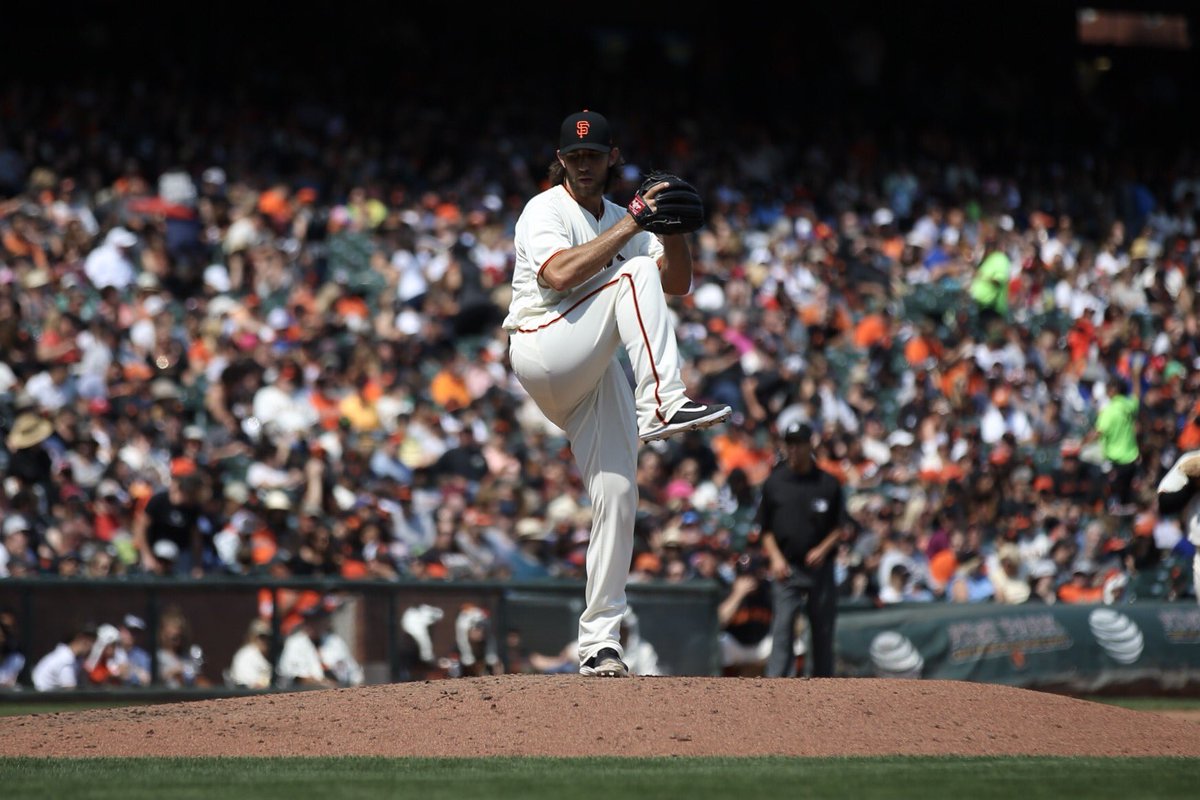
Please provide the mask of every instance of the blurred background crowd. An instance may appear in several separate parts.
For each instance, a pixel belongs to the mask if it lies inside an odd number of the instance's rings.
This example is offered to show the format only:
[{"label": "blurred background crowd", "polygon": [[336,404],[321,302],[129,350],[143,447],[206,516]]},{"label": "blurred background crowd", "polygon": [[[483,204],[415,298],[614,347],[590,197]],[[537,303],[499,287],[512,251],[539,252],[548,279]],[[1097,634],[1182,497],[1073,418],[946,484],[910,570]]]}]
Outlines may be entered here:
[{"label": "blurred background crowd", "polygon": [[[671,99],[611,84],[642,31],[595,33],[583,62],[546,76],[524,56],[410,26],[375,35],[361,27],[363,82],[337,56],[350,31],[329,30],[330,54],[281,51],[278,41],[249,62],[250,33],[209,43],[211,62],[127,54],[83,75],[19,70],[0,84],[0,577],[317,576],[395,580],[582,578],[590,509],[563,437],[530,403],[510,372],[501,320],[508,301],[514,222],[525,201],[543,187],[559,119],[583,103],[609,116],[627,161],[611,197],[624,203],[649,167],[677,170],[705,192],[710,220],[693,241],[697,272],[692,294],[671,300],[691,397],[733,405],[733,423],[642,449],[635,581],[756,577],[756,490],[778,457],[778,431],[800,418],[820,431],[819,463],[843,480],[856,528],[837,554],[845,602],[1092,602],[1189,596],[1191,551],[1177,520],[1156,514],[1154,487],[1179,453],[1200,447],[1200,328],[1193,303],[1200,280],[1200,157],[1187,136],[1176,61],[1110,62],[1068,48],[1040,72],[977,56],[949,75],[924,46],[861,24],[802,57],[771,36],[719,53],[695,30],[655,39],[655,67],[693,86]],[[117,52],[136,35],[92,19],[78,45],[82,56]],[[760,46],[775,73],[731,70],[727,61]],[[413,63],[427,63],[442,83],[420,83]],[[539,77],[554,84],[541,98],[523,95]],[[470,77],[495,68],[494,85]],[[966,60],[968,43],[945,44]]]}]

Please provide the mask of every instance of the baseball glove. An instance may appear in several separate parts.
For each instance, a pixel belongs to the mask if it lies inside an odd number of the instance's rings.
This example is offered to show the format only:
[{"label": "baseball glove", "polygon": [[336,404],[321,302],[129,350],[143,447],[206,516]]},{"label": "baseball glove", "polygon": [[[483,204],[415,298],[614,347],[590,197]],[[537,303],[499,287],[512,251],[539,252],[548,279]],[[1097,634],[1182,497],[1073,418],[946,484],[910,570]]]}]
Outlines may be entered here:
[{"label": "baseball glove", "polygon": [[[704,225],[704,212],[703,201],[698,192],[692,185],[680,177],[670,173],[656,171],[648,174],[627,207],[630,214],[640,227],[655,234],[679,234],[692,232]],[[657,193],[652,200],[655,207],[653,211],[644,196],[653,186],[666,181],[669,185]]]}]

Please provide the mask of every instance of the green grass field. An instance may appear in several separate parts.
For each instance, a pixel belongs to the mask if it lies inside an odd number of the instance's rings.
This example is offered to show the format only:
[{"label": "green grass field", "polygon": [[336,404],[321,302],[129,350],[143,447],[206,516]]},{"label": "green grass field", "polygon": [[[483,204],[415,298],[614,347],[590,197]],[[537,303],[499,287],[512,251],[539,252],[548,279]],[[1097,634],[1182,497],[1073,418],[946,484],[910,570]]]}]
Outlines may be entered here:
[{"label": "green grass field", "polygon": [[1200,710],[1200,698],[1143,697],[1117,698],[1095,697],[1088,697],[1087,700],[1115,705],[1125,708],[1142,711],[1185,710]]},{"label": "green grass field", "polygon": [[7,701],[0,704],[0,716],[16,716],[65,712],[71,712],[102,708],[113,708],[145,705],[141,703],[126,701],[97,701],[61,702],[15,701]]},{"label": "green grass field", "polygon": [[[699,800],[710,798],[853,798],[857,800],[1022,798],[1193,798],[1200,759],[1160,758],[776,758],[584,758],[402,759],[377,758],[135,758],[63,759],[0,758],[0,796],[8,799],[56,797],[134,799],[230,798],[295,800],[309,797],[378,799],[412,797],[424,800],[478,798],[556,799],[604,788],[621,796]],[[74,703],[29,701],[0,703],[0,715],[53,713],[136,704],[114,701]],[[1136,710],[1200,709],[1200,700],[1159,698],[1091,698]]]},{"label": "green grass field", "polygon": [[285,759],[0,759],[0,784],[4,798],[111,798],[115,800],[217,798],[296,800],[300,798],[421,798],[425,800],[480,798],[547,800],[592,794],[622,797],[703,800],[710,798],[853,798],[857,800],[964,798],[1115,798],[1195,798],[1195,776],[1200,759],[918,758],[621,759],[617,758],[565,759],[534,758],[458,759],[295,758]]}]

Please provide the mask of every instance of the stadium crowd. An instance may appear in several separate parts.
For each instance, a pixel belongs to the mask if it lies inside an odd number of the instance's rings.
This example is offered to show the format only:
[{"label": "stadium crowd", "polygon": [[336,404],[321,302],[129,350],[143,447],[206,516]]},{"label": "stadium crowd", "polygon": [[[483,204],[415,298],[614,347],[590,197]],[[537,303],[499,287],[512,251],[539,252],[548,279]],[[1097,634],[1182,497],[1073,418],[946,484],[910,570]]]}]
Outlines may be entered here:
[{"label": "stadium crowd", "polygon": [[[361,129],[329,107],[302,104],[276,112],[107,87],[48,100],[14,90],[2,98],[8,117],[37,124],[0,126],[0,512],[0,576],[338,576],[349,579],[582,578],[589,531],[589,505],[560,431],[539,414],[512,376],[500,321],[507,306],[513,224],[525,200],[541,187],[551,158],[545,129],[443,143],[438,132],[462,127],[427,115],[400,129]],[[1188,596],[1192,553],[1176,519],[1155,514],[1154,486],[1180,452],[1200,447],[1200,329],[1193,303],[1200,272],[1200,162],[1186,151],[1157,166],[1082,153],[1073,161],[983,162],[967,142],[919,134],[908,148],[843,131],[791,148],[765,134],[696,129],[665,142],[634,118],[623,132],[628,160],[613,198],[626,199],[650,164],[684,173],[706,192],[710,222],[694,239],[697,273],[692,294],[672,301],[691,397],[733,405],[732,423],[642,449],[634,580],[733,579],[756,568],[756,489],[777,459],[779,430],[801,418],[820,431],[819,463],[843,480],[856,528],[837,553],[845,602],[1091,602]],[[114,125],[99,125],[96,108],[109,109]]]}]

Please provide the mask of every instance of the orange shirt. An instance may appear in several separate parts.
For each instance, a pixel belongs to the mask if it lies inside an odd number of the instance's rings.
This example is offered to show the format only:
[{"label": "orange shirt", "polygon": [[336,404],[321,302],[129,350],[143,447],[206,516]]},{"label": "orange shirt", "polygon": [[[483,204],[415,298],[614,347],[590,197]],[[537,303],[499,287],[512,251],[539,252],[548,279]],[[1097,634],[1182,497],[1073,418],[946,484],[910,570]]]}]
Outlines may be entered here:
[{"label": "orange shirt", "polygon": [[942,372],[939,384],[942,395],[948,398],[952,398],[967,390],[969,371],[969,366],[966,361],[960,361]]},{"label": "orange shirt", "polygon": [[837,306],[827,310],[826,304],[814,303],[799,309],[798,315],[802,323],[807,327],[812,327],[824,324],[830,332],[836,334],[849,330],[853,325],[849,312],[843,307]]},{"label": "orange shirt", "polygon": [[939,551],[929,559],[929,569],[930,577],[942,586],[947,586],[957,570],[959,564],[957,556],[951,548],[948,547]]},{"label": "orange shirt", "polygon": [[1091,324],[1081,319],[1067,334],[1066,339],[1072,362],[1078,362],[1086,360],[1091,345],[1095,340],[1094,331]]},{"label": "orange shirt", "polygon": [[470,404],[471,398],[462,377],[443,369],[436,374],[431,382],[430,391],[431,397],[436,404],[447,410],[454,410],[464,408]]},{"label": "orange shirt", "polygon": [[212,354],[206,342],[202,339],[198,338],[191,343],[188,348],[189,363],[199,366],[204,366],[211,360]]},{"label": "orange shirt", "polygon": [[1193,422],[1189,422],[1180,433],[1177,440],[1177,444],[1180,449],[1185,451],[1189,450],[1200,449],[1200,426]]},{"label": "orange shirt", "polygon": [[882,253],[893,261],[899,261],[903,255],[905,244],[903,237],[897,236],[885,240],[881,248]]},{"label": "orange shirt", "polygon": [[327,397],[319,392],[314,391],[309,394],[310,403],[316,410],[321,428],[327,431],[337,430],[341,414],[338,403],[334,400]]},{"label": "orange shirt", "polygon": [[257,565],[266,565],[275,556],[278,550],[275,534],[269,529],[264,527],[257,530],[251,535],[251,554],[253,563]]},{"label": "orange shirt", "polygon": [[28,257],[33,263],[36,268],[47,268],[48,260],[43,248],[19,235],[15,231],[9,230],[3,234],[2,242],[5,249],[16,256]]},{"label": "orange shirt", "polygon": [[1200,425],[1196,421],[1200,416],[1200,401],[1193,406],[1190,416],[1190,420],[1184,425],[1177,438],[1177,444],[1180,449],[1186,451],[1200,448]]},{"label": "orange shirt", "polygon": [[286,588],[275,589],[273,597],[272,589],[264,587],[258,593],[259,616],[266,620],[270,619],[275,608],[275,603],[278,602],[281,632],[285,637],[298,627],[303,621],[303,612],[322,603],[321,593],[311,590],[298,590]]},{"label": "orange shirt", "polygon": [[854,334],[854,342],[856,347],[866,349],[881,343],[885,343],[888,339],[889,333],[886,319],[881,314],[871,314],[863,317],[855,327]]},{"label": "orange shirt", "polygon": [[353,430],[361,432],[377,430],[380,426],[379,416],[373,402],[369,400],[365,393],[349,395],[342,399],[338,407],[340,415],[348,419]]},{"label": "orange shirt", "polygon": [[[837,479],[839,483],[845,484],[847,479],[848,471],[846,467],[842,462],[829,459],[819,458],[816,461],[817,466],[822,470],[830,474]],[[856,466],[855,470],[859,472],[868,464],[866,462]]]},{"label": "orange shirt", "polygon": [[905,345],[905,359],[912,366],[918,366],[924,363],[930,358],[934,358],[940,361],[943,351],[940,343],[922,336],[916,336]]},{"label": "orange shirt", "polygon": [[771,454],[759,450],[742,441],[736,441],[725,433],[713,438],[712,445],[720,469],[727,475],[736,467],[743,470],[751,484],[757,484],[765,480],[771,469]]},{"label": "orange shirt", "polygon": [[350,295],[338,298],[334,304],[334,310],[336,314],[342,318],[355,317],[366,319],[370,318],[370,311],[365,301],[359,297]]},{"label": "orange shirt", "polygon": [[95,666],[87,671],[87,677],[91,684],[96,685],[105,685],[118,682],[118,678],[109,668],[106,659],[100,659]]},{"label": "orange shirt", "polygon": [[93,526],[94,535],[100,540],[106,542],[111,542],[116,532],[121,529],[121,522],[119,518],[113,514],[99,513],[95,515]]},{"label": "orange shirt", "polygon": [[1100,603],[1103,599],[1103,587],[1080,586],[1074,583],[1066,583],[1058,589],[1058,598],[1065,603],[1079,604]]},{"label": "orange shirt", "polygon": [[64,344],[68,345],[62,354],[56,360],[61,363],[75,363],[81,360],[81,351],[75,346],[74,342],[67,342],[66,338],[60,334],[57,330],[52,329],[43,331],[42,336],[42,344],[47,349],[56,349],[60,347]]}]

